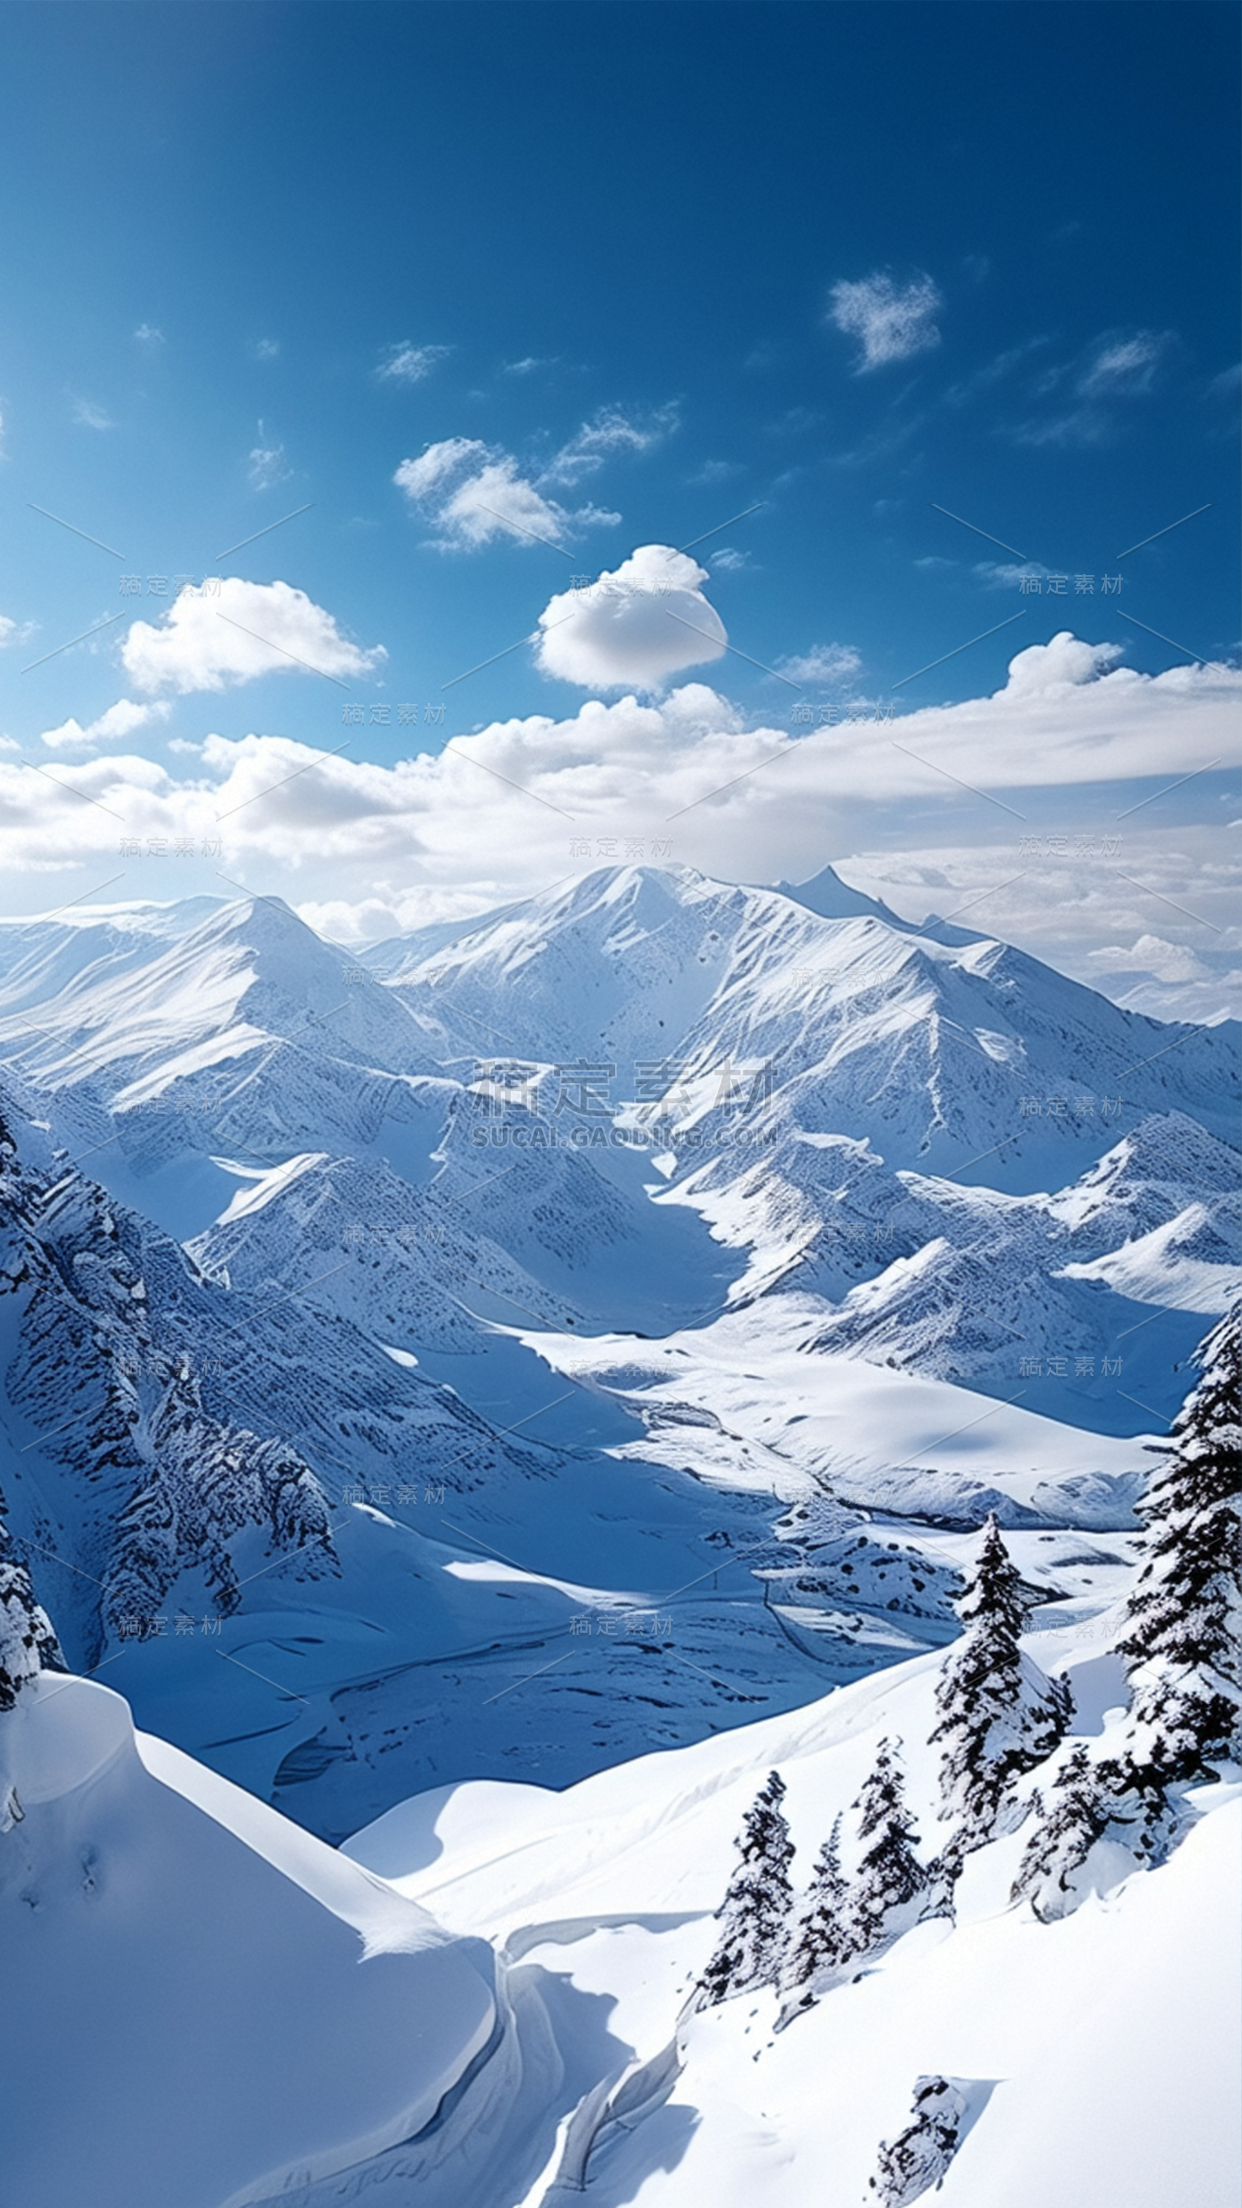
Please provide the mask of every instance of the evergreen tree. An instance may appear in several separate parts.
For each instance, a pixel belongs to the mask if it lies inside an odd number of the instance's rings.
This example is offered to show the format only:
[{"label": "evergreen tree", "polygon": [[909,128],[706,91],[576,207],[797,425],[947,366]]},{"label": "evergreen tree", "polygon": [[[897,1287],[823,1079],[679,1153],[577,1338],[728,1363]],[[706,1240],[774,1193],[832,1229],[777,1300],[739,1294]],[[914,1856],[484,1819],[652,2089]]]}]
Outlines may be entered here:
[{"label": "evergreen tree", "polygon": [[864,1848],[849,1895],[846,1916],[846,1935],[853,1953],[864,1954],[916,1921],[916,1905],[925,1892],[927,1875],[914,1852],[919,1838],[904,1801],[904,1783],[897,1755],[900,1744],[883,1740],[879,1745],[876,1762],[853,1807],[859,1811],[859,1839],[870,1844]]},{"label": "evergreen tree", "polygon": [[781,1805],[787,1790],[778,1772],[773,1770],[746,1816],[737,1843],[739,1858],[717,1917],[723,1924],[717,1947],[696,1989],[697,2005],[714,2005],[730,1995],[778,1982],[793,1904],[789,1870],[794,1850]]},{"label": "evergreen tree", "polygon": [[1077,1899],[1072,1882],[1096,1843],[1107,1833],[1111,1810],[1110,1792],[1098,1770],[1091,1765],[1085,1744],[1074,1747],[1047,1797],[1035,1797],[1036,1823],[1026,1845],[1011,1892],[1011,1900],[1029,1899],[1037,1919],[1049,1923],[1072,1912]]},{"label": "evergreen tree", "polygon": [[1239,1547],[1239,1492],[1242,1487],[1242,1429],[1239,1422],[1240,1314],[1238,1307],[1209,1335],[1196,1354],[1202,1375],[1182,1407],[1142,1505],[1144,1563],[1129,1601],[1125,1635],[1117,1649],[1129,1660],[1132,1695],[1130,1728],[1139,1762],[1166,1781],[1183,1781],[1202,1775],[1209,1758],[1239,1755],[1238,1720],[1242,1697],[1239,1638],[1242,1616]]},{"label": "evergreen tree", "polygon": [[906,2208],[942,2182],[958,2145],[967,2103],[959,2087],[946,2078],[936,2075],[917,2079],[913,2099],[914,2120],[895,2141],[880,2144],[876,2174],[868,2182],[885,2208]]},{"label": "evergreen tree", "polygon": [[1014,1782],[1049,1756],[1062,1738],[1071,1711],[1067,1684],[1051,1682],[1020,1650],[1020,1638],[1026,1618],[1021,1579],[1004,1545],[994,1513],[988,1517],[971,1579],[955,1606],[966,1630],[946,1661],[935,1696],[940,1719],[929,1739],[945,1743],[939,1776],[944,1810],[955,1822],[957,1852],[966,1853],[1019,1823],[1021,1815],[1014,1798]]},{"label": "evergreen tree", "polygon": [[823,1843],[794,1928],[789,1938],[781,1980],[783,1990],[795,1992],[809,1985],[821,1972],[846,1962],[852,1952],[846,1929],[848,1888],[841,1869],[839,1850],[840,1816],[836,1818],[829,1839]]},{"label": "evergreen tree", "polygon": [[0,1713],[12,1709],[22,1686],[42,1669],[65,1670],[64,1662],[53,1627],[36,1599],[27,1569],[12,1554],[8,1532],[0,1520]]},{"label": "evergreen tree", "polygon": [[1239,1314],[1235,1309],[1207,1338],[1197,1355],[1201,1373],[1161,1450],[1165,1460],[1151,1482],[1142,1506],[1144,1561],[1129,1603],[1119,1651],[1129,1661],[1131,1710],[1112,1747],[1091,1763],[1085,1746],[1075,1749],[1047,1799],[1036,1804],[1037,1818],[1013,1888],[1014,1899],[1027,1897],[1045,1922],[1071,1912],[1088,1881],[1079,1877],[1095,1848],[1109,1843],[1119,1852],[1113,1880],[1126,1862],[1159,1864],[1170,1850],[1180,1819],[1177,1787],[1204,1774],[1212,1759],[1239,1754],[1238,1719],[1242,1696],[1237,1641],[1242,1608],[1239,1583],[1238,1506],[1242,1453],[1239,1423]]}]

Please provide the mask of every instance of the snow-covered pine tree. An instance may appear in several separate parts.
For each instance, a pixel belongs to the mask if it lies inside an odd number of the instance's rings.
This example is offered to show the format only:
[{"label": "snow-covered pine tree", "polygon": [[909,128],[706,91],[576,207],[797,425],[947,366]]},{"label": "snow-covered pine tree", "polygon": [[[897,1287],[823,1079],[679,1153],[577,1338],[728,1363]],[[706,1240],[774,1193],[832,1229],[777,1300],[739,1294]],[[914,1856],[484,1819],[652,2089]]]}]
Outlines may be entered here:
[{"label": "snow-covered pine tree", "polygon": [[861,1955],[908,1928],[916,1920],[928,1877],[914,1852],[919,1838],[905,1803],[903,1778],[898,1756],[900,1743],[884,1740],[878,1746],[876,1762],[853,1806],[859,1813],[858,1838],[866,1843],[848,1896],[845,1931],[852,1952]]},{"label": "snow-covered pine tree", "polygon": [[967,2104],[959,2084],[937,2075],[918,2078],[913,2095],[913,2122],[894,2141],[881,2143],[876,2174],[868,2182],[885,2208],[907,2208],[934,2187],[938,2188],[958,2147]]},{"label": "snow-covered pine tree", "polygon": [[929,1739],[945,1743],[939,1772],[944,1813],[954,1821],[957,1852],[966,1853],[1017,1825],[1024,1813],[1014,1800],[1014,1782],[1053,1753],[1064,1734],[1071,1708],[1067,1684],[1050,1681],[1019,1648],[1025,1617],[1021,1578],[1005,1547],[995,1514],[987,1518],[973,1571],[956,1607],[966,1631],[947,1656],[936,1694],[939,1720]]},{"label": "snow-covered pine tree", "polygon": [[783,1991],[793,1993],[809,1987],[816,1977],[848,1960],[852,1951],[846,1930],[847,1884],[840,1867],[839,1840],[841,1819],[838,1814],[828,1840],[823,1843],[786,1948],[780,1983]]},{"label": "snow-covered pine tree", "polygon": [[1200,1777],[1211,1758],[1242,1755],[1239,1731],[1242,1685],[1239,1640],[1242,1618],[1239,1542],[1239,1499],[1242,1486],[1242,1432],[1239,1407],[1241,1307],[1236,1307],[1204,1340],[1195,1356],[1201,1373],[1161,1449],[1166,1459],[1152,1477],[1142,1505],[1144,1563],[1129,1601],[1125,1635],[1116,1646],[1129,1663],[1132,1698],[1129,1730],[1136,1762],[1170,1783]]},{"label": "snow-covered pine tree", "polygon": [[696,1988],[696,2006],[712,2006],[732,1994],[776,1983],[781,1971],[793,1900],[789,1871],[794,1849],[781,1805],[787,1789],[777,1770],[772,1772],[746,1816],[737,1843],[740,1859],[731,1878],[723,1904],[716,1913],[723,1926],[717,1946]]},{"label": "snow-covered pine tree", "polygon": [[1036,1823],[1025,1848],[1011,1892],[1011,1900],[1029,1899],[1034,1913],[1041,1922],[1052,1922],[1071,1913],[1077,1904],[1074,1875],[1082,1869],[1093,1847],[1107,1833],[1112,1810],[1111,1792],[1090,1761],[1085,1744],[1074,1747],[1048,1795],[1035,1798]]},{"label": "snow-covered pine tree", "polygon": [[11,1710],[24,1683],[44,1669],[65,1670],[64,1660],[49,1618],[36,1599],[27,1569],[12,1553],[9,1535],[0,1519],[0,1712]]}]

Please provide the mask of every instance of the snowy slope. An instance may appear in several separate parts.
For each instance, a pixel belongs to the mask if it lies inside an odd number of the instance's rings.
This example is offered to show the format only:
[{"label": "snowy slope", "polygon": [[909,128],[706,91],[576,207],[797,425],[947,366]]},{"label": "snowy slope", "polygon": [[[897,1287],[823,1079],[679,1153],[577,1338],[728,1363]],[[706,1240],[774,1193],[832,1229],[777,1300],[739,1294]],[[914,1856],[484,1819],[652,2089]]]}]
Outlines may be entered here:
[{"label": "snowy slope", "polygon": [[44,1675],[0,1721],[0,1795],[16,1786],[21,1819],[0,1836],[0,1885],[6,1998],[34,2027],[14,2034],[0,2082],[6,2189],[54,2208],[241,2208],[295,2181],[345,2168],[422,2129],[492,2035],[496,2017],[487,1952],[444,1936],[428,1913],[158,1742],[140,1756],[124,1701],[101,1686]]},{"label": "snowy slope", "polygon": [[[529,1788],[461,1787],[402,1805],[343,1851],[434,1907],[445,1923],[560,1974],[566,1993],[610,2002],[617,2033],[658,2086],[643,2115],[609,2123],[604,2094],[581,2109],[590,2194],[601,2201],[676,2208],[709,2200],[725,2208],[772,2200],[787,2208],[854,2208],[867,2196],[880,2142],[903,2130],[917,2079],[939,2073],[962,2087],[971,2120],[937,2198],[971,2208],[1066,2199],[1100,2208],[1163,2208],[1190,2195],[1219,2208],[1235,2196],[1240,2150],[1236,2086],[1239,2046],[1237,1863],[1242,1804],[1236,1784],[1199,1790],[1197,1825],[1162,1870],[1138,1873],[1057,1925],[1042,1925],[1007,1900],[1021,1836],[991,1844],[969,1860],[955,1921],[926,1922],[778,2034],[774,1994],[743,1995],[686,2019],[681,2006],[716,1937],[712,1918],[731,1866],[733,1834],[768,1769],[781,1769],[795,1845],[804,1871],[836,1814],[854,1800],[882,1733],[902,1736],[915,1815],[927,1849],[937,1845],[933,1759],[925,1749],[937,1660],[928,1657],[798,1713],[593,1778],[557,1797]],[[1074,1730],[1099,1732],[1097,1658],[1079,1645],[1068,1666],[1081,1709]],[[528,2208],[568,2200],[571,2126],[565,2126]]]}]

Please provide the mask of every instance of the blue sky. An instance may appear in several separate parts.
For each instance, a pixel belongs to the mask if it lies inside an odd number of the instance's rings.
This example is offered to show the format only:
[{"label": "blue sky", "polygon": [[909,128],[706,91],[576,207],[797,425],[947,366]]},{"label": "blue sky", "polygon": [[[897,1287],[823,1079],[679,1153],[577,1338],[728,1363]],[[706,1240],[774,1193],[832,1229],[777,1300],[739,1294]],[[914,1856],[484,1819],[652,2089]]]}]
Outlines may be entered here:
[{"label": "blue sky", "polygon": [[[1191,876],[1232,800],[1214,751],[1223,666],[1237,666],[1237,16],[1215,5],[576,5],[266,5],[12,6],[6,11],[5,326],[0,342],[0,621],[0,764],[38,761],[105,803],[103,775],[201,777],[204,739],[274,743],[265,780],[296,769],[298,744],[383,768],[518,715],[571,723],[585,704],[708,684],[735,716],[724,765],[759,728],[806,741],[807,707],[891,704],[899,716],[990,697],[1016,654],[1067,631],[1101,648],[1089,681],[1218,663],[1211,700],[1188,690],[1204,739],[1110,758],[1098,817],[1188,771],[1197,781],[1147,821],[1180,826]],[[888,803],[865,775],[826,825],[826,857],[972,849],[1013,825],[904,768]],[[528,812],[451,857],[415,837],[403,883],[446,898],[508,887]],[[120,847],[104,841],[14,847],[20,911],[89,887],[90,864]],[[646,546],[688,546],[703,574],[645,572],[618,628],[618,585],[593,620],[582,586]],[[1065,776],[1033,769],[1027,826],[1057,828]],[[224,578],[232,600],[201,600],[168,642],[177,579]],[[509,650],[570,587],[560,645]],[[124,897],[206,886],[197,864],[177,877],[126,873]],[[757,874],[782,870],[772,799],[756,829]],[[745,870],[728,837],[674,856]],[[359,906],[324,845],[324,905]],[[685,651],[680,669],[651,660],[650,623]],[[1154,941],[1180,942],[1157,902],[1146,911]],[[802,823],[789,821],[789,872],[803,863]],[[386,874],[385,911],[411,914]],[[1079,825],[1096,802],[1077,771]]]}]

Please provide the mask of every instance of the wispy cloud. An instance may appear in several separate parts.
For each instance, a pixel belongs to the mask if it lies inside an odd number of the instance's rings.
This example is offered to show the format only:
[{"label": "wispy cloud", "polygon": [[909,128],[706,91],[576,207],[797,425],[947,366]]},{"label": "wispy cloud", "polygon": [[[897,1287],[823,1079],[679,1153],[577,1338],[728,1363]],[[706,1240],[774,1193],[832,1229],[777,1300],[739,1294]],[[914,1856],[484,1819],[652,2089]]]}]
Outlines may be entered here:
[{"label": "wispy cloud", "polygon": [[677,408],[669,404],[642,418],[632,418],[616,407],[603,408],[562,447],[538,480],[548,484],[572,488],[580,479],[598,471],[617,453],[643,454],[659,445],[678,428]]},{"label": "wispy cloud", "polygon": [[1082,396],[1143,394],[1151,389],[1158,369],[1172,342],[1169,334],[1140,331],[1127,338],[1116,338],[1099,343],[1094,356],[1078,383],[1078,391]]},{"label": "wispy cloud", "polygon": [[[283,443],[269,444],[262,441],[249,454],[248,479],[253,489],[265,490],[287,479],[292,472],[287,463]],[[258,424],[260,441],[265,438],[264,426],[262,422]]]},{"label": "wispy cloud", "polygon": [[166,341],[163,332],[156,326],[143,322],[133,332],[135,340],[146,347],[153,349],[164,345]]},{"label": "wispy cloud", "polygon": [[407,340],[389,348],[375,372],[379,379],[414,385],[425,379],[441,361],[449,356],[451,348],[441,344],[413,345]]},{"label": "wispy cloud", "polygon": [[511,455],[478,439],[455,437],[430,444],[419,457],[403,461],[392,478],[413,504],[429,515],[439,534],[434,541],[443,549],[477,549],[499,538],[529,544],[542,541],[559,545],[575,527],[616,522],[621,517],[590,506],[571,513],[537,489]]},{"label": "wispy cloud", "polygon": [[1087,448],[1106,442],[1112,433],[1112,425],[1107,415],[1101,408],[1085,405],[1043,419],[1029,418],[1018,425],[1013,433],[1018,443],[1033,447]]},{"label": "wispy cloud", "polygon": [[256,358],[260,360],[271,360],[279,356],[280,350],[279,341],[268,338],[262,338],[257,341],[254,349]]},{"label": "wispy cloud", "polygon": [[1121,426],[1120,404],[1151,394],[1177,342],[1174,333],[1140,330],[1129,333],[1108,332],[1095,339],[1077,361],[1050,363],[1028,388],[1027,401],[1035,406],[1059,393],[1059,409],[1051,413],[1032,412],[1011,431],[1017,442],[1034,447],[1088,448],[1110,442]]},{"label": "wispy cloud", "polygon": [[[1014,588],[1024,579],[1033,578],[1041,579],[1054,572],[1040,563],[1033,561],[1018,563],[985,560],[973,563],[973,573],[986,588]],[[925,566],[928,562],[915,562]]]},{"label": "wispy cloud", "polygon": [[73,420],[79,425],[99,431],[106,431],[116,426],[113,420],[101,406],[84,397],[75,397],[73,401]]},{"label": "wispy cloud", "polygon": [[692,486],[710,486],[725,482],[744,472],[743,463],[718,459],[710,459],[705,461],[685,479]]},{"label": "wispy cloud", "polygon": [[852,647],[832,643],[812,646],[806,653],[782,659],[776,663],[779,671],[798,683],[807,684],[851,681],[862,669],[861,655]]},{"label": "wispy cloud", "polygon": [[841,333],[859,338],[862,349],[856,368],[861,374],[935,347],[941,339],[934,317],[944,303],[933,280],[924,274],[901,286],[887,273],[876,272],[858,281],[839,281],[832,287],[827,318]]},{"label": "wispy cloud", "polygon": [[968,376],[948,388],[945,393],[946,403],[956,406],[966,405],[994,388],[1016,372],[1034,352],[1051,341],[1041,334],[1002,352]]},{"label": "wispy cloud", "polygon": [[36,624],[32,621],[19,623],[9,617],[0,615],[0,650],[21,646],[34,632]]}]

